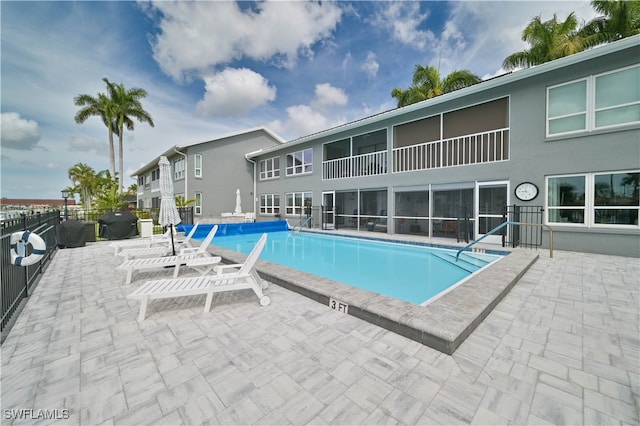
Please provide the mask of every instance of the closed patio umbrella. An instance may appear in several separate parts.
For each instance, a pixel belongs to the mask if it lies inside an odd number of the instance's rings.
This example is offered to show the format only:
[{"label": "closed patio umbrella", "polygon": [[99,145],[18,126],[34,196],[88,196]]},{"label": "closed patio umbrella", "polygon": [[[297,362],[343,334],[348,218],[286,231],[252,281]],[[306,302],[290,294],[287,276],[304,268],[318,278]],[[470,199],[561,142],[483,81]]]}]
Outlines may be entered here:
[{"label": "closed patio umbrella", "polygon": [[175,203],[173,184],[171,176],[170,164],[168,160],[165,156],[161,156],[159,162],[159,184],[161,196],[159,220],[159,224],[163,226],[167,226],[171,227],[171,238],[173,254],[175,256],[175,247],[173,238],[173,227],[181,222],[181,219]]}]

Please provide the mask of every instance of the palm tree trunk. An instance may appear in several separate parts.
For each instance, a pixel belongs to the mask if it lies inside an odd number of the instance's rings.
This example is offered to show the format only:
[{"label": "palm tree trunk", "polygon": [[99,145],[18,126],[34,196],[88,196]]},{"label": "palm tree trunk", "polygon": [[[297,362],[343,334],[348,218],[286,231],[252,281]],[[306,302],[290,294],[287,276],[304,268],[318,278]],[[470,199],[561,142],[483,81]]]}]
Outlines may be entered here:
[{"label": "palm tree trunk", "polygon": [[122,122],[120,123],[119,140],[119,163],[118,186],[118,193],[123,193],[123,182],[124,178],[123,173],[123,133],[124,123]]},{"label": "palm tree trunk", "polygon": [[115,153],[113,137],[113,131],[110,127],[109,130],[109,144],[110,166],[110,170],[111,176],[115,177],[116,168],[115,161]]}]

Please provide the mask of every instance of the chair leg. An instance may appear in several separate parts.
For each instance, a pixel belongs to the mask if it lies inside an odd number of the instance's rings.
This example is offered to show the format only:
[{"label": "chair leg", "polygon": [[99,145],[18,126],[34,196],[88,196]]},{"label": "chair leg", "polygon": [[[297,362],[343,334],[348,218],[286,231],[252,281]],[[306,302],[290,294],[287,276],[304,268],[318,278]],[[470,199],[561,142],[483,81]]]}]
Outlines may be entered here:
[{"label": "chair leg", "polygon": [[146,297],[145,298],[141,300],[141,304],[140,309],[138,320],[141,321],[145,320],[147,305],[149,299],[150,298]]},{"label": "chair leg", "polygon": [[173,277],[176,278],[177,278],[177,277],[179,273],[180,266],[180,262],[178,260],[178,262],[175,266],[174,273]]},{"label": "chair leg", "polygon": [[207,294],[206,303],[204,309],[204,311],[205,313],[210,312],[211,304],[212,304],[213,292],[211,289]]},{"label": "chair leg", "polygon": [[127,285],[131,284],[132,276],[133,272],[133,268],[129,268],[127,272],[126,283]]}]

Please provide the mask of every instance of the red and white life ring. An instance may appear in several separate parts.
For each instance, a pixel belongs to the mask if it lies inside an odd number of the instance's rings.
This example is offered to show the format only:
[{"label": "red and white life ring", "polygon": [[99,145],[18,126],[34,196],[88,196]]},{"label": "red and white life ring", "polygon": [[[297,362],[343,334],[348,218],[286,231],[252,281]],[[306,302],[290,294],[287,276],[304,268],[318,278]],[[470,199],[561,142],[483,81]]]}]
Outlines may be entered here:
[{"label": "red and white life ring", "polygon": [[[42,238],[38,235],[29,231],[22,231],[11,234],[10,244],[11,250],[11,264],[18,266],[28,266],[36,263],[43,257],[46,252],[46,244]],[[25,257],[20,255],[18,252],[18,243],[25,245],[28,244],[32,244],[32,251],[30,255]]]}]

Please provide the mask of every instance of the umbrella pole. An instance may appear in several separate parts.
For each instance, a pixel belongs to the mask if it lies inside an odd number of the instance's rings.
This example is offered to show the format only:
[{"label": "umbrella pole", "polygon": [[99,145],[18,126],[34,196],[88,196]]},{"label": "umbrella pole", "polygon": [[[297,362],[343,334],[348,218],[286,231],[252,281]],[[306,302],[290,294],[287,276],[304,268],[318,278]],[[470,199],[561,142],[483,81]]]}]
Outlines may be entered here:
[{"label": "umbrella pole", "polygon": [[176,254],[174,242],[173,228],[173,224],[170,224],[170,230],[172,247],[173,255],[174,257]]}]

